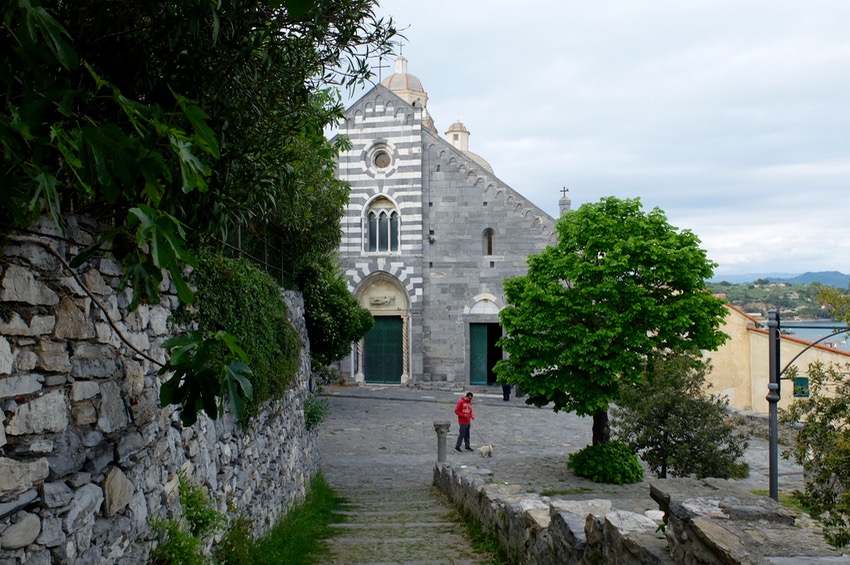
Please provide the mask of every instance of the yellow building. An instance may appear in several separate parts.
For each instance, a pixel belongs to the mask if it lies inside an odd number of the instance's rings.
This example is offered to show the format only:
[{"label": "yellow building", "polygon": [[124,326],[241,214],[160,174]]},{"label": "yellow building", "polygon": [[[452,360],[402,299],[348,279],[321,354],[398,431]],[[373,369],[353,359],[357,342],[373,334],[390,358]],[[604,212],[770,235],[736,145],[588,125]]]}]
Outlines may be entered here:
[{"label": "yellow building", "polygon": [[[722,330],[731,337],[719,350],[705,354],[711,360],[712,370],[707,379],[712,385],[710,392],[727,396],[730,407],[739,410],[767,414],[769,406],[767,400],[769,376],[769,342],[766,324],[755,319],[736,307],[726,304],[729,311]],[[819,344],[811,347],[794,362],[800,376],[804,376],[809,365],[818,360],[827,366],[831,364],[844,365],[850,362],[850,353]],[[781,338],[780,360],[782,369],[806,347],[811,346],[811,342],[784,335]],[[783,375],[779,408],[787,408],[793,401],[793,383]]]}]

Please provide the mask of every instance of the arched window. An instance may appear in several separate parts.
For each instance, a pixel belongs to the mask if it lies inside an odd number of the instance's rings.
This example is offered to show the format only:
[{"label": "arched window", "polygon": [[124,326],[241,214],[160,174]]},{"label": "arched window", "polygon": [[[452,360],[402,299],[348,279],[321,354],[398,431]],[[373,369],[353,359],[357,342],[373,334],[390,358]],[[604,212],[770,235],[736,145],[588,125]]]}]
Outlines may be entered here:
[{"label": "arched window", "polygon": [[399,248],[399,226],[400,220],[399,215],[393,204],[387,199],[382,198],[377,200],[371,205],[367,214],[365,225],[366,230],[365,247],[366,252],[397,252]]},{"label": "arched window", "polygon": [[486,228],[483,232],[482,242],[483,244],[483,251],[484,255],[493,255],[494,251],[494,237],[495,233],[492,228]]}]

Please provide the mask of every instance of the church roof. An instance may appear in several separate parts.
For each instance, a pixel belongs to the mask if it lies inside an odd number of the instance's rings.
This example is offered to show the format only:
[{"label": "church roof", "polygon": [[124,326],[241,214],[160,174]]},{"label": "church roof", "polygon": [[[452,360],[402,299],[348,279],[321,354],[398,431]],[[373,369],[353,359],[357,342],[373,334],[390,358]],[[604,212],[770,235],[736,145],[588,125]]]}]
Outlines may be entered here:
[{"label": "church roof", "polygon": [[474,152],[468,151],[463,151],[464,155],[475,163],[483,168],[493,175],[494,172],[492,166],[482,157]]}]

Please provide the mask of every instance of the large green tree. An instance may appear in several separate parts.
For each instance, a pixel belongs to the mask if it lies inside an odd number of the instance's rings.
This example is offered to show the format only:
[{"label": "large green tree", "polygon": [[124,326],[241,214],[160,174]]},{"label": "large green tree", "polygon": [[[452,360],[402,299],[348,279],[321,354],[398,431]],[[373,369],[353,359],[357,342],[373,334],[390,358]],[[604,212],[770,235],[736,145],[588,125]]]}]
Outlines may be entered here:
[{"label": "large green tree", "polygon": [[499,315],[506,335],[499,341],[509,356],[494,367],[501,382],[518,385],[530,403],[541,407],[551,402],[555,411],[564,410],[594,416],[593,444],[608,441],[608,405],[617,399],[621,384],[637,382],[649,356],[669,350],[692,352],[717,349],[727,337],[719,329],[726,311],[722,301],[706,291],[705,280],[711,276],[714,268],[694,233],[671,226],[660,208],[644,212],[639,200],[608,197],[565,214],[557,223],[558,243],[529,258],[527,275],[505,281],[504,288],[508,305]]},{"label": "large green tree", "polygon": [[[238,226],[256,235],[280,237],[291,269],[318,261],[333,264],[340,217],[349,189],[333,178],[334,156],[344,140],[333,143],[324,138],[323,129],[341,116],[340,100],[334,89],[356,84],[371,77],[370,59],[391,51],[394,25],[375,16],[376,0],[132,0],[120,3],[113,0],[19,0],[0,4],[0,85],[5,97],[0,113],[0,145],[4,151],[0,171],[0,226],[26,228],[46,213],[61,227],[68,212],[99,219],[108,227],[99,243],[76,257],[71,266],[78,266],[103,249],[109,249],[123,264],[122,286],[133,288],[133,307],[141,301],[157,301],[164,270],[169,270],[182,302],[191,302],[194,294],[183,280],[184,267],[196,264],[195,251],[210,244],[212,236],[224,241]],[[205,348],[201,338],[173,343],[182,367],[189,367],[188,356]],[[193,369],[187,369],[186,382],[191,385]],[[234,353],[241,351],[230,341],[225,341]]]}]

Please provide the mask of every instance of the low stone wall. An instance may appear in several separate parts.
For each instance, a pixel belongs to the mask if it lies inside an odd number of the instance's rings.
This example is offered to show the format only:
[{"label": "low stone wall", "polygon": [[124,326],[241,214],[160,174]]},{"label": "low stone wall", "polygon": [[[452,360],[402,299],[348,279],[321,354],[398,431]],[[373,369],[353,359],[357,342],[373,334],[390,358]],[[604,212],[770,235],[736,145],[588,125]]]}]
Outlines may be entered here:
[{"label": "low stone wall", "polygon": [[[94,240],[71,219],[65,240],[40,235],[12,236],[4,242],[0,267],[0,552],[0,563],[145,563],[152,544],[151,520],[172,517],[177,511],[177,472],[182,469],[191,481],[206,487],[222,512],[229,503],[253,520],[256,533],[263,533],[289,508],[303,500],[310,481],[320,467],[315,433],[305,429],[303,407],[310,380],[309,349],[303,346],[300,372],[294,385],[281,400],[266,404],[246,431],[229,416],[214,422],[202,414],[194,427],[184,429],[174,408],[160,409],[158,367],[118,338],[118,331],[139,351],[159,361],[165,360],[161,344],[170,334],[169,317],[177,302],[174,290],[164,283],[162,301],[124,315],[130,291],[117,292],[120,264],[105,258],[82,270],[77,281],[62,260]],[[283,294],[294,325],[307,344],[301,297],[294,293]],[[40,231],[57,236],[47,224]],[[110,323],[95,301],[106,308]],[[84,292],[80,281],[93,293]]]},{"label": "low stone wall", "polygon": [[850,558],[830,546],[813,531],[795,527],[794,515],[769,498],[756,496],[729,481],[719,480],[668,479],[652,482],[647,495],[659,504],[660,510],[642,514],[616,509],[617,500],[597,499],[574,500],[544,497],[523,492],[518,486],[493,484],[491,471],[473,467],[456,468],[439,463],[434,470],[434,482],[457,506],[474,517],[497,538],[512,562],[539,565],[615,563],[619,564],[714,563],[732,564],[743,563],[850,563]]}]

